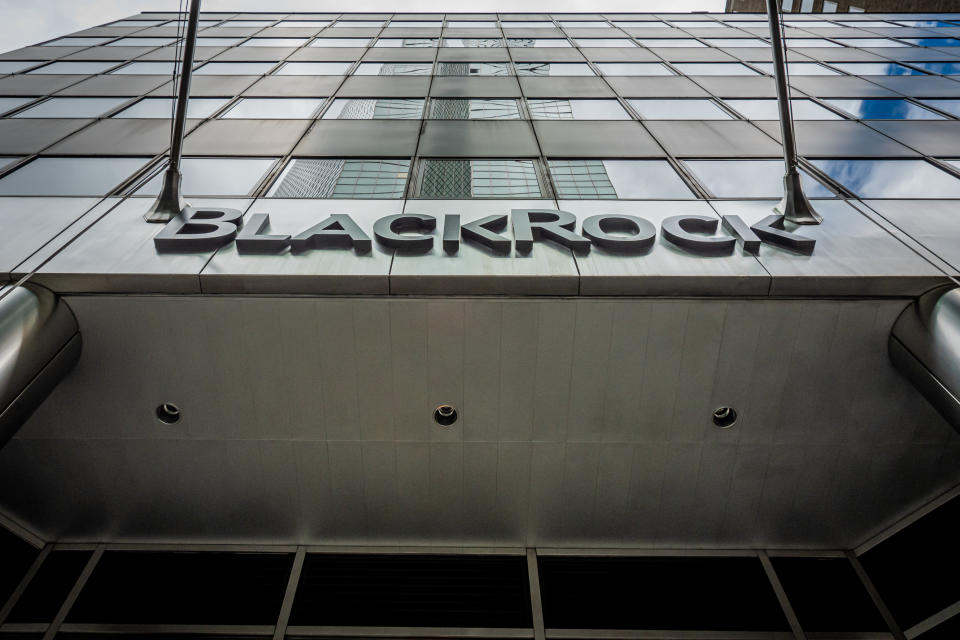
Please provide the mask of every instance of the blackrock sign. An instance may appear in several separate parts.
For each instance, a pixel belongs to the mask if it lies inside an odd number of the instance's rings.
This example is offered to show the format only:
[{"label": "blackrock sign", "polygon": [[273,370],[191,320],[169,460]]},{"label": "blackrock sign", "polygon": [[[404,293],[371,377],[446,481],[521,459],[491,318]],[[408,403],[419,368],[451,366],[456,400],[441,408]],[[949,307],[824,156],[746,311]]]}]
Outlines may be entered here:
[{"label": "blackrock sign", "polygon": [[[588,253],[593,245],[618,254],[633,255],[647,253],[655,243],[657,231],[654,225],[644,218],[622,214],[594,215],[583,220],[580,234],[575,233],[577,218],[569,212],[550,209],[513,209],[509,217],[514,240],[501,235],[508,225],[508,215],[491,215],[464,224],[458,215],[444,215],[441,246],[447,254],[456,255],[462,242],[472,242],[508,256],[513,246],[518,253],[530,253],[536,241],[550,240],[581,254]],[[239,254],[276,254],[288,249],[295,253],[328,248],[352,249],[358,254],[371,252],[372,242],[368,234],[347,214],[333,214],[295,236],[270,234],[269,214],[253,214],[244,225],[242,212],[236,209],[187,207],[182,214],[169,222],[155,238],[155,248],[161,252],[210,251],[234,241]],[[757,253],[761,244],[766,243],[808,255],[813,252],[816,241],[784,229],[782,216],[772,215],[752,225],[747,224],[737,215],[722,216],[723,235],[716,236],[721,220],[701,215],[679,215],[663,219],[660,229],[663,238],[683,250],[700,255],[731,255],[739,241],[747,253]],[[426,214],[401,214],[382,217],[373,224],[373,237],[383,246],[416,253],[429,251],[434,247],[437,219]]]}]

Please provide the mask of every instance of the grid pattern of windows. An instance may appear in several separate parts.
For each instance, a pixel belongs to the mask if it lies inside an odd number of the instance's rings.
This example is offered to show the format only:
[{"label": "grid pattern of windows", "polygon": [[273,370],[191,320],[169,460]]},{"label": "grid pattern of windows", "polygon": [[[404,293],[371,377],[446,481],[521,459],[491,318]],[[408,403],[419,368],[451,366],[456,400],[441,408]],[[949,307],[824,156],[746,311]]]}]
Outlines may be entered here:
[{"label": "grid pattern of windows", "polygon": [[456,199],[479,198],[538,198],[542,195],[533,160],[495,160],[491,159],[455,160],[427,159],[422,162],[422,175],[419,196],[423,198]]},{"label": "grid pattern of windows", "polygon": [[409,160],[365,159],[361,160],[327,159],[312,159],[300,158],[291,161],[269,193],[271,197],[293,198],[402,198],[409,171]]},{"label": "grid pattern of windows", "polygon": [[598,160],[552,160],[550,164],[550,170],[560,198],[591,199],[615,199],[617,195],[615,190],[602,161]]},{"label": "grid pattern of windows", "polygon": [[431,108],[430,117],[436,119],[465,119],[492,120],[517,119],[521,118],[518,102],[514,99],[486,99],[476,98],[472,99],[458,98],[439,98],[431,100]]}]

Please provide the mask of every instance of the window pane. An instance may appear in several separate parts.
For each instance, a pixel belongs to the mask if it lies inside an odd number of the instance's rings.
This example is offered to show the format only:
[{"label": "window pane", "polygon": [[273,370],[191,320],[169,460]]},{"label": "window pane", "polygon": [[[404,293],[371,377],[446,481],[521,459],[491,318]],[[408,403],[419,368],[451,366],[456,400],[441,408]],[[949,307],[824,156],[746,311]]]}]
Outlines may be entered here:
[{"label": "window pane", "polygon": [[366,28],[378,28],[383,26],[384,22],[380,20],[338,20],[334,26],[339,27]]},{"label": "window pane", "polygon": [[226,37],[198,37],[196,41],[197,46],[222,47],[232,46],[242,41],[242,38]]},{"label": "window pane", "polygon": [[515,99],[483,99],[437,98],[431,100],[431,110],[430,117],[437,119],[488,119],[492,120],[511,119],[519,119],[520,115],[518,103]]},{"label": "window pane", "polygon": [[5,113],[31,102],[37,98],[6,97],[0,97],[0,113]]},{"label": "window pane", "polygon": [[196,69],[195,75],[259,75],[268,73],[276,64],[273,62],[210,62]]},{"label": "window pane", "polygon": [[510,72],[508,63],[492,62],[488,63],[482,62],[438,62],[438,68],[437,75],[460,76],[509,76]]},{"label": "window pane", "polygon": [[507,46],[512,47],[537,48],[546,47],[572,47],[568,40],[560,38],[536,39],[538,38],[507,38]]},{"label": "window pane", "polygon": [[426,198],[458,199],[475,198],[537,198],[542,195],[533,160],[431,160],[423,160],[423,167],[419,197]]},{"label": "window pane", "polygon": [[268,194],[269,197],[292,198],[402,198],[409,171],[409,160],[384,160],[304,159],[292,159]]},{"label": "window pane", "polygon": [[245,27],[249,28],[254,27],[263,27],[271,25],[275,22],[271,20],[229,20],[224,22],[219,26],[224,27]]},{"label": "window pane", "polygon": [[577,38],[577,44],[581,47],[587,48],[594,47],[636,47],[637,45],[631,40],[624,38],[592,38],[588,39],[584,38]]},{"label": "window pane", "polygon": [[[118,118],[162,118],[173,119],[174,100],[170,98],[145,98],[111,117]],[[205,118],[209,117],[224,105],[229,100],[222,98],[191,98],[188,103],[188,109],[187,114],[188,118]]]},{"label": "window pane", "polygon": [[911,65],[930,72],[945,75],[960,75],[960,63],[956,62],[914,62],[910,61]]},{"label": "window pane", "polygon": [[549,167],[560,198],[575,199],[625,199],[674,198],[685,199],[695,197],[666,161],[660,160],[549,160]]},{"label": "window pane", "polygon": [[[779,111],[776,99],[727,99],[723,101],[748,119],[755,120],[779,120]],[[831,120],[844,119],[840,115],[833,112],[808,99],[792,99],[792,113],[795,120]]]},{"label": "window pane", "polygon": [[61,158],[43,157],[38,158],[0,179],[0,195],[89,196],[100,196],[105,195],[144,165],[150,159],[133,157],[118,158],[100,157],[83,157]]},{"label": "window pane", "polygon": [[547,63],[519,62],[515,64],[518,76],[591,76],[595,75],[591,68],[585,63]]},{"label": "window pane", "polygon": [[380,63],[370,62],[360,63],[353,75],[406,76],[415,76],[430,75],[432,66],[432,63],[408,63],[386,62]]},{"label": "window pane", "polygon": [[[269,158],[184,158],[182,161],[183,193],[188,196],[246,196],[250,194],[267,171],[273,166],[275,159]],[[147,195],[154,196],[158,194],[162,183],[163,173],[156,176],[137,191],[136,195]]]},{"label": "window pane", "polygon": [[424,100],[419,98],[337,98],[323,115],[323,119],[419,119],[422,113]]},{"label": "window pane", "polygon": [[272,75],[343,75],[351,65],[351,63],[345,62],[287,62],[277,71]]},{"label": "window pane", "polygon": [[174,62],[133,62],[110,72],[111,74],[128,75],[172,75],[174,68]]},{"label": "window pane", "polygon": [[339,38],[325,37],[316,39],[308,46],[315,47],[366,47],[370,41],[370,38]]},{"label": "window pane", "polygon": [[[779,198],[783,196],[784,165],[782,160],[687,160],[683,162],[707,189],[715,196],[721,198]],[[832,192],[801,170],[801,180],[805,193],[809,197],[833,197]]]},{"label": "window pane", "polygon": [[[788,64],[788,74],[797,76],[806,75],[841,75],[839,72],[816,63],[792,62]],[[772,63],[760,62],[753,62],[753,66],[772,76],[774,72]]]},{"label": "window pane", "polygon": [[498,38],[443,38],[443,47],[490,48],[504,47],[503,41]]},{"label": "window pane", "polygon": [[863,48],[878,47],[903,47],[908,45],[895,40],[884,38],[838,38],[837,41],[842,43],[847,46]]},{"label": "window pane", "polygon": [[915,20],[911,21],[909,20],[903,21],[897,20],[894,24],[910,27],[933,27],[937,28],[944,27],[954,27],[955,25],[948,22],[936,20]]},{"label": "window pane", "polygon": [[39,64],[43,61],[0,61],[0,74],[6,74],[15,73]]},{"label": "window pane", "polygon": [[611,76],[669,76],[674,75],[672,71],[660,63],[597,63],[597,66],[604,75]]},{"label": "window pane", "polygon": [[519,29],[524,28],[553,28],[556,26],[553,22],[547,21],[501,21],[502,28],[515,28]]},{"label": "window pane", "polygon": [[451,20],[447,21],[447,28],[496,28],[498,24],[494,21],[466,21]]},{"label": "window pane", "polygon": [[301,21],[293,20],[284,20],[275,25],[275,27],[288,28],[292,28],[296,27],[303,28],[321,28],[329,25],[331,21],[311,21],[305,20]]},{"label": "window pane", "polygon": [[952,38],[903,38],[902,40],[915,46],[928,47],[949,47],[960,46],[960,40]]},{"label": "window pane", "polygon": [[381,38],[373,45],[376,47],[392,47],[399,48],[403,47],[416,48],[421,48],[436,47],[438,43],[438,38]]},{"label": "window pane", "polygon": [[133,27],[144,28],[150,26],[155,26],[165,23],[161,20],[121,20],[111,23],[107,26],[120,27]]},{"label": "window pane", "polygon": [[627,120],[631,117],[616,100],[592,99],[530,99],[528,101],[532,117],[536,119],[565,119],[588,120]]},{"label": "window pane", "polygon": [[844,110],[859,119],[944,119],[944,117],[909,101],[900,99],[824,99],[830,104]]},{"label": "window pane", "polygon": [[944,111],[960,118],[960,99],[944,99],[940,100],[936,99],[926,99],[921,102],[937,109]]},{"label": "window pane", "polygon": [[612,28],[607,22],[599,21],[581,21],[561,20],[560,23],[564,28]]},{"label": "window pane", "polygon": [[307,42],[308,38],[251,38],[240,45],[244,47],[298,47],[302,46]]},{"label": "window pane", "polygon": [[0,170],[12,164],[21,158],[18,157],[4,156],[0,156]]},{"label": "window pane", "polygon": [[123,46],[146,47],[156,47],[165,46],[171,44],[176,40],[172,38],[144,37],[126,37],[107,43],[107,46]]},{"label": "window pane", "polygon": [[837,43],[821,38],[786,38],[786,43],[789,48],[810,47],[839,47],[844,46]]},{"label": "window pane", "polygon": [[672,120],[677,119],[732,119],[732,116],[708,99],[631,99],[630,103],[644,119]]},{"label": "window pane", "polygon": [[324,99],[278,98],[244,98],[226,112],[221,118],[291,119],[304,118],[310,118],[322,103]]},{"label": "window pane", "polygon": [[834,67],[852,75],[889,75],[893,76],[908,75],[925,75],[921,71],[909,68],[899,64],[892,63],[850,62],[831,62],[830,66]]},{"label": "window pane", "polygon": [[675,65],[678,70],[687,75],[734,76],[753,76],[760,75],[758,72],[740,63],[676,63]]},{"label": "window pane", "polygon": [[95,74],[100,73],[117,65],[119,63],[114,61],[109,62],[89,61],[66,61],[62,62],[55,62],[33,70],[28,72],[30,74]]},{"label": "window pane", "polygon": [[112,38],[106,37],[63,37],[43,44],[42,46],[69,46],[86,47],[101,44],[110,40]]},{"label": "window pane", "polygon": [[706,45],[696,40],[689,38],[666,38],[650,39],[637,39],[643,46],[652,48],[663,47],[706,47]]},{"label": "window pane", "polygon": [[711,20],[683,21],[671,20],[671,24],[676,27],[688,29],[695,28],[704,28],[717,27],[721,26],[718,22]]},{"label": "window pane", "polygon": [[759,48],[767,48],[771,46],[770,43],[760,39],[752,38],[712,38],[705,41],[712,46],[719,47],[736,48],[740,47]]},{"label": "window pane", "polygon": [[407,21],[395,20],[388,25],[388,28],[396,27],[397,28],[440,28],[442,25],[442,21],[438,20],[434,21]]},{"label": "window pane", "polygon": [[813,160],[814,165],[861,198],[960,198],[960,180],[922,160]]},{"label": "window pane", "polygon": [[128,100],[128,98],[62,98],[54,97],[18,113],[13,117],[36,118],[96,118],[105,112],[115,108]]},{"label": "window pane", "polygon": [[614,25],[623,28],[669,28],[669,25],[661,21],[644,21],[614,21]]}]

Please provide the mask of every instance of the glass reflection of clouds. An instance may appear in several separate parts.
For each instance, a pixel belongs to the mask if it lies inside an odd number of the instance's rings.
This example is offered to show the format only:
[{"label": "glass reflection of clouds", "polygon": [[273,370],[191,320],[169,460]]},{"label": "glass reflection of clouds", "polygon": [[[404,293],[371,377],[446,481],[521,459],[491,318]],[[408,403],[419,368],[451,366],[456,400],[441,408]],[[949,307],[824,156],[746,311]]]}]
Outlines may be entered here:
[{"label": "glass reflection of clouds", "polygon": [[926,47],[949,47],[960,46],[960,40],[952,38],[902,38],[903,41],[917,46]]},{"label": "glass reflection of clouds", "polygon": [[960,99],[928,99],[921,102],[932,107],[951,114],[960,117]]},{"label": "glass reflection of clouds", "polygon": [[960,197],[960,180],[922,160],[813,160],[813,164],[859,197],[866,198],[953,198]]},{"label": "glass reflection of clouds", "polygon": [[890,76],[913,75],[925,75],[921,71],[909,68],[899,64],[893,63],[859,62],[831,62],[829,65],[853,75],[886,75]]},{"label": "glass reflection of clouds", "polygon": [[943,116],[903,99],[824,99],[828,103],[849,113],[858,119],[894,120],[907,119],[945,119]]},{"label": "glass reflection of clouds", "polygon": [[[684,163],[713,195],[720,198],[780,198],[783,194],[784,164],[782,160],[685,160]],[[809,197],[836,197],[827,188],[801,170],[801,179],[805,194]]]}]

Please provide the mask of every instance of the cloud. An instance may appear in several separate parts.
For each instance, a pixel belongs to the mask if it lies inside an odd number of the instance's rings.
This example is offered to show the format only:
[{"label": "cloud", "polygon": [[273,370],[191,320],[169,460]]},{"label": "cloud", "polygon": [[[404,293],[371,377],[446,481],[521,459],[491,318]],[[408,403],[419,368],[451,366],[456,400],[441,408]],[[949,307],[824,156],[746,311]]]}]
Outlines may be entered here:
[{"label": "cloud", "polygon": [[[145,11],[176,11],[180,5],[179,0],[0,0],[0,50],[9,51]],[[723,11],[724,0],[604,0],[600,2],[584,0],[475,0],[469,4],[470,11],[581,12],[656,12]],[[367,11],[396,12],[397,0],[270,0],[204,0],[204,11],[307,11],[318,12]],[[443,0],[408,0],[402,4],[405,12],[441,12],[450,8],[450,2]]]}]

